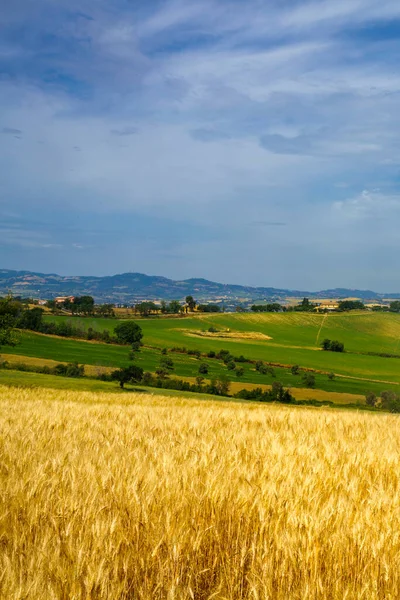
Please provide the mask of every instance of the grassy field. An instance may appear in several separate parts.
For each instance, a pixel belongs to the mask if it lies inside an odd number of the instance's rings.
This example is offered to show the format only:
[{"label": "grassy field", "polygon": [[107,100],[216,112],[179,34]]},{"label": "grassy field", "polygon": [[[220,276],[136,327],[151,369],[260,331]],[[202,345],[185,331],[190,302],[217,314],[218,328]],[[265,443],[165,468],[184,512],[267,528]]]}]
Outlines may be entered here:
[{"label": "grassy field", "polygon": [[[23,362],[33,358],[63,362],[76,362],[91,366],[87,370],[92,375],[106,367],[123,367],[129,364],[127,347],[44,335],[28,332],[21,332],[19,345],[12,347],[4,347],[2,355],[5,359]],[[350,376],[338,376],[331,382],[325,374],[316,374],[316,388],[328,392],[364,395],[369,391],[374,391],[378,396],[383,389],[392,389],[399,391],[398,379],[400,379],[400,360],[366,356],[350,355],[345,354],[343,360],[355,358],[361,361],[367,359],[371,366],[371,371],[381,360],[385,365],[385,383],[380,382],[381,377],[375,372],[359,374],[356,368],[350,371]],[[275,367],[275,376],[257,373],[253,364],[243,363],[245,374],[238,380],[236,376],[228,371],[222,361],[203,359],[199,360],[186,354],[170,353],[174,363],[173,375],[179,377],[196,378],[200,362],[206,362],[209,367],[208,379],[224,373],[234,382],[243,383],[254,383],[258,385],[270,385],[275,381],[279,381],[286,386],[296,388],[303,388],[302,375],[293,376],[288,368]],[[143,347],[134,362],[146,371],[154,372],[159,364],[163,345],[158,348]],[[230,348],[232,352],[239,353],[236,345],[219,344],[219,348]],[[334,353],[313,352],[314,355],[326,355],[335,359]],[[334,369],[330,364],[332,370],[341,375],[340,369]],[[309,397],[315,397],[314,391],[310,390]],[[252,345],[246,354],[251,357]],[[361,378],[355,380],[351,376]]]},{"label": "grassy field", "polygon": [[45,599],[182,600],[198,599],[235,600],[341,600],[345,599],[376,600],[397,599],[400,586],[400,470],[399,466],[400,432],[396,416],[227,403],[201,402],[176,397],[7,388],[0,386],[0,541],[0,597],[31,600]]}]

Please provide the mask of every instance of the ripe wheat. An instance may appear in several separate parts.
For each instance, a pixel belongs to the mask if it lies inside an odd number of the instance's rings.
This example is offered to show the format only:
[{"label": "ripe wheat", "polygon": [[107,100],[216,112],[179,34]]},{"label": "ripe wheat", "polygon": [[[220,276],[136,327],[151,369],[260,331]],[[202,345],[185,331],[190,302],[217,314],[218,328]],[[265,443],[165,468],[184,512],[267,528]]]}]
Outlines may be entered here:
[{"label": "ripe wheat", "polygon": [[122,395],[42,390],[22,390],[0,387],[0,597],[9,600],[77,600],[98,599],[167,600],[212,599],[291,600],[396,599],[400,592],[400,420],[395,416],[193,401],[178,398],[130,394]]}]

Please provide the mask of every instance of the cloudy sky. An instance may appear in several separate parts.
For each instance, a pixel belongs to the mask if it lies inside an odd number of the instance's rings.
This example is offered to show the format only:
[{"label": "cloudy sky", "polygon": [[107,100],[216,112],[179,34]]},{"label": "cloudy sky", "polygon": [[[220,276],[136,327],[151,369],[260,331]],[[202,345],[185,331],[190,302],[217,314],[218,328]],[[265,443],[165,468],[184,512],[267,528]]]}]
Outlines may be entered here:
[{"label": "cloudy sky", "polygon": [[132,271],[178,278],[203,277],[224,282],[317,290],[326,287],[357,287],[400,292],[400,2],[396,0],[40,0],[12,0],[0,9],[0,267],[50,272],[101,275]]}]

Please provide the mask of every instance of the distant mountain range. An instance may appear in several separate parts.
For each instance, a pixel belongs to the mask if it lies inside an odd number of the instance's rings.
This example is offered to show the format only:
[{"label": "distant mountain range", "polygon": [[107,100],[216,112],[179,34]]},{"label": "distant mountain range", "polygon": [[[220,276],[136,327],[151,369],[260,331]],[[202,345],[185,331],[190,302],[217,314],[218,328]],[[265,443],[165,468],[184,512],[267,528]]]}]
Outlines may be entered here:
[{"label": "distant mountain range", "polygon": [[368,300],[399,297],[400,294],[382,294],[369,290],[360,290],[340,288],[311,292],[303,290],[292,290],[267,287],[255,287],[223,284],[196,278],[178,281],[159,276],[150,276],[138,273],[127,273],[104,277],[84,276],[66,276],[2,269],[0,273],[0,295],[11,293],[19,296],[46,299],[67,295],[92,295],[97,302],[111,302],[121,304],[131,304],[146,300],[182,300],[188,295],[192,295],[198,301],[207,301],[222,302],[227,306],[238,303],[246,304],[265,300],[281,302],[291,297],[326,298],[340,298],[353,297]]}]

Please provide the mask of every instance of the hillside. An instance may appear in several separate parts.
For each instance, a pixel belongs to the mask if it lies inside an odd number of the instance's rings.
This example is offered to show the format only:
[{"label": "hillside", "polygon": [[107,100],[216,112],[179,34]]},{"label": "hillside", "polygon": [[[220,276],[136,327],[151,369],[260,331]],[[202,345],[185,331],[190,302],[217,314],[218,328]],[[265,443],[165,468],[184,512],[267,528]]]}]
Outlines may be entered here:
[{"label": "hillside", "polygon": [[192,295],[201,301],[224,301],[228,306],[232,303],[268,300],[273,301],[284,301],[287,297],[334,298],[356,297],[366,300],[379,299],[383,297],[394,297],[399,294],[380,294],[370,290],[332,289],[313,292],[302,290],[293,290],[268,287],[258,287],[224,284],[197,278],[178,281],[159,276],[151,276],[139,273],[126,273],[103,277],[85,276],[68,276],[2,269],[0,273],[0,296],[8,293],[37,298],[50,298],[62,295],[92,295],[97,302],[109,302],[129,304],[143,300],[182,299],[187,295]]}]

